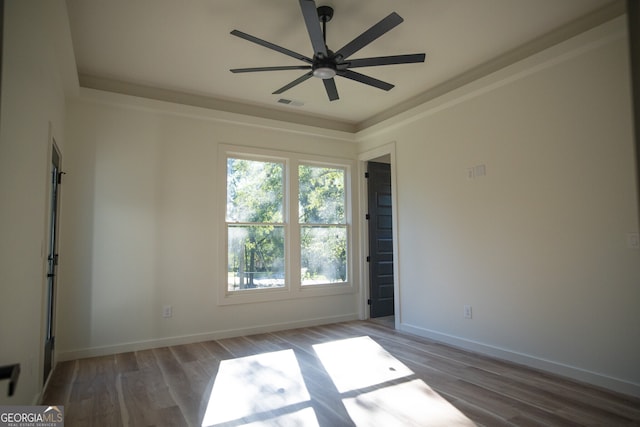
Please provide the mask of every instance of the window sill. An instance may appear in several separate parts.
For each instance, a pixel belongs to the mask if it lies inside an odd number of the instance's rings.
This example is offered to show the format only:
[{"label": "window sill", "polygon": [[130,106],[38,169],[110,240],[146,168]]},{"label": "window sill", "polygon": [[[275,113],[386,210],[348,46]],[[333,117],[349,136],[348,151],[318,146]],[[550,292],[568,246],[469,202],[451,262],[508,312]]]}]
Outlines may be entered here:
[{"label": "window sill", "polygon": [[325,284],[298,286],[294,288],[264,289],[258,289],[239,291],[227,291],[221,292],[218,296],[218,305],[230,305],[289,300],[327,296],[353,294],[356,290],[355,286],[349,282],[335,284]]}]

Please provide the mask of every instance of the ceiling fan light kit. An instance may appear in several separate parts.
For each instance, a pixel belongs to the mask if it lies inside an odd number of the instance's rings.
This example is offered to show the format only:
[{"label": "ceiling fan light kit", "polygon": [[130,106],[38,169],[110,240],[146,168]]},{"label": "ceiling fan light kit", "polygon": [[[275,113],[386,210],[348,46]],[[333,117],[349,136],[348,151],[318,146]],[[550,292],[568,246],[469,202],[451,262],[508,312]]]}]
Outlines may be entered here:
[{"label": "ceiling fan light kit", "polygon": [[315,68],[313,71],[313,76],[324,80],[325,79],[330,79],[334,77],[337,73],[335,69],[328,66],[320,66],[322,67]]},{"label": "ceiling fan light kit", "polygon": [[336,52],[331,51],[326,45],[326,23],[332,19],[334,12],[333,8],[326,6],[316,7],[314,0],[299,0],[302,13],[314,53],[311,58],[261,39],[238,30],[233,30],[230,34],[305,62],[308,65],[243,68],[230,69],[231,73],[238,73],[291,70],[309,70],[302,76],[273,92],[273,94],[280,94],[305,81],[312,77],[320,78],[323,82],[330,102],[339,99],[334,77],[339,76],[387,91],[392,89],[394,85],[351,70],[353,68],[425,62],[425,53],[354,59],[347,59],[352,55],[404,21],[397,13],[393,12],[357,37]]}]

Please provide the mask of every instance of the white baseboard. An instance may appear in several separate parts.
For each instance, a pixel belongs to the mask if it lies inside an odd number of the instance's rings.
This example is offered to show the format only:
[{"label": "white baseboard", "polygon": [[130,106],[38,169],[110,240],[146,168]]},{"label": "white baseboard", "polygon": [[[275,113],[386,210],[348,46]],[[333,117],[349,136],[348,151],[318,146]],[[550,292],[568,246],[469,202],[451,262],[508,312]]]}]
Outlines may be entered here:
[{"label": "white baseboard", "polygon": [[561,363],[475,341],[415,326],[402,322],[397,329],[404,332],[441,342],[461,349],[470,351],[530,367],[559,375],[575,380],[611,390],[620,393],[640,398],[640,384],[634,383]]},{"label": "white baseboard", "polygon": [[204,341],[227,338],[306,327],[349,321],[358,319],[358,313],[353,313],[348,315],[336,316],[302,320],[293,322],[277,323],[252,327],[225,330],[155,339],[81,349],[62,351],[56,354],[56,362],[93,357],[110,355],[120,353],[150,349],[168,346],[186,344]]}]

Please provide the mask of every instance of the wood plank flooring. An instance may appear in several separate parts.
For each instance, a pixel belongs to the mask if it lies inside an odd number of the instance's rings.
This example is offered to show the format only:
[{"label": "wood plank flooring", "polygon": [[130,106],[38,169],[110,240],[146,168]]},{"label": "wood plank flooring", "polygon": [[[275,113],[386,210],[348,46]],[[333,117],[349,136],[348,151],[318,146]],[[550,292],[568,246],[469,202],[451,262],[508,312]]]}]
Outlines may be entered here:
[{"label": "wood plank flooring", "polygon": [[62,362],[57,365],[43,395],[42,405],[64,405],[66,426],[240,426],[244,425],[319,426],[465,425],[504,426],[640,426],[640,400],[523,367],[470,353],[428,340],[400,333],[390,328],[388,322],[355,321],[344,323],[146,350],[109,356]]}]

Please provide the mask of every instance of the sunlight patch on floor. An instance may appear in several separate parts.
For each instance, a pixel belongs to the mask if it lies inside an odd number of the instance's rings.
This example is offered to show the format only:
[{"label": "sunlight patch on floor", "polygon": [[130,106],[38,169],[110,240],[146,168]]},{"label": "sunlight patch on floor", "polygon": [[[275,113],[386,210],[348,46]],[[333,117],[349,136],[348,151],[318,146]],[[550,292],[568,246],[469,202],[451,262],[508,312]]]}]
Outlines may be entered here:
[{"label": "sunlight patch on floor", "polygon": [[415,375],[408,367],[398,360],[368,336],[314,345],[313,347],[339,392],[345,395],[342,401],[353,422],[358,426],[390,426],[409,425],[432,426],[471,426],[476,425],[461,412],[428,386],[423,380],[411,378]]},{"label": "sunlight patch on floor", "polygon": [[[335,385],[336,401],[341,401],[343,408],[335,408],[336,412],[344,411],[356,426],[474,426],[473,422],[415,375],[413,371],[368,336],[363,336],[313,345],[314,349],[324,369]],[[293,349],[279,351],[222,361],[215,379],[201,426],[319,426],[312,400]]]},{"label": "sunlight patch on floor", "polygon": [[342,399],[345,407],[354,423],[358,426],[404,426],[417,425],[425,427],[430,426],[446,427],[465,426],[475,426],[475,424],[456,408],[426,385],[422,380],[416,379],[409,382],[382,387],[373,391],[360,394],[355,397]]},{"label": "sunlight patch on floor", "polygon": [[242,425],[265,425],[265,420],[270,420],[269,425],[318,425],[315,413],[309,404],[310,396],[306,387],[295,355],[292,349],[221,361],[201,426],[210,426],[232,421]]},{"label": "sunlight patch on floor", "polygon": [[278,416],[274,416],[267,419],[261,418],[251,422],[239,424],[243,427],[255,427],[276,426],[281,427],[285,426],[290,427],[319,427],[315,411],[310,407],[308,407],[297,411]]},{"label": "sunlight patch on floor", "polygon": [[314,345],[313,347],[324,367],[331,377],[338,391],[342,393],[385,383],[392,380],[413,375],[412,371],[385,350],[368,336],[347,339]]}]

